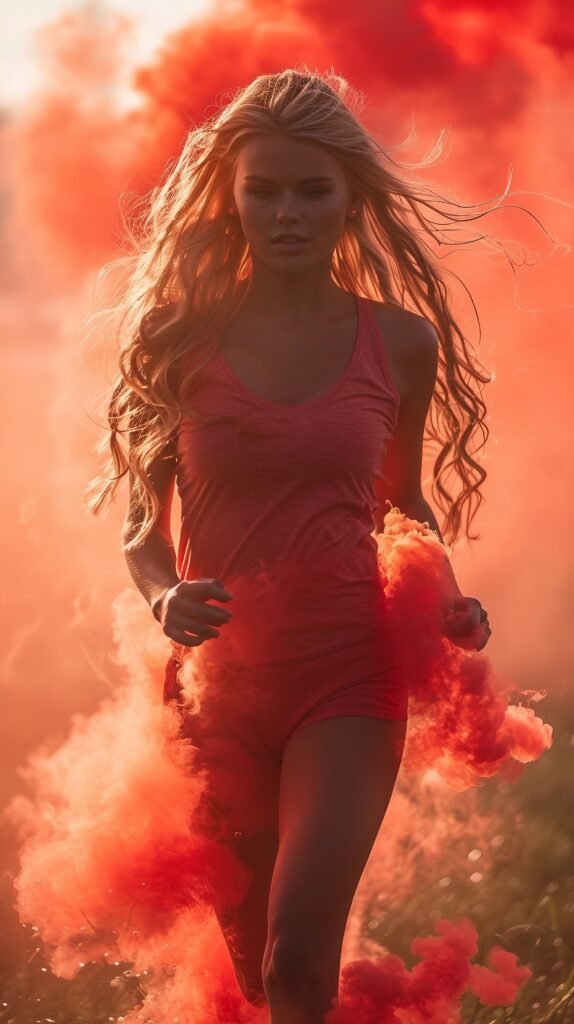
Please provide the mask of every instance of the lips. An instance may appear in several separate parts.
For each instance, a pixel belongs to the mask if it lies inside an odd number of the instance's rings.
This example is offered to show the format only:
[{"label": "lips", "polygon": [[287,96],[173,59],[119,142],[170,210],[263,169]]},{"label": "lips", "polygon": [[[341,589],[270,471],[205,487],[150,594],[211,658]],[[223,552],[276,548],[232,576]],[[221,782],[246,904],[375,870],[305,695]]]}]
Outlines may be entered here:
[{"label": "lips", "polygon": [[302,236],[291,234],[286,234],[284,235],[275,236],[272,240],[273,243],[280,242],[304,242],[309,240]]}]

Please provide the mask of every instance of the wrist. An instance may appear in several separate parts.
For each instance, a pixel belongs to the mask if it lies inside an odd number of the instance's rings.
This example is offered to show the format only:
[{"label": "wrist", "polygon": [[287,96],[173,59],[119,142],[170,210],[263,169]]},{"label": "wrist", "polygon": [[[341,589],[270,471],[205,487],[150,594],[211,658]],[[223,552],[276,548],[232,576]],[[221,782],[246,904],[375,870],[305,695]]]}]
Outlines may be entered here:
[{"label": "wrist", "polygon": [[464,596],[463,592],[460,587],[455,575],[452,564],[448,556],[445,551],[444,558],[444,588],[448,597],[451,598]]},{"label": "wrist", "polygon": [[150,607],[153,615],[157,622],[161,622],[161,617],[163,602],[169,588],[164,588],[160,591],[155,593],[150,602]]}]

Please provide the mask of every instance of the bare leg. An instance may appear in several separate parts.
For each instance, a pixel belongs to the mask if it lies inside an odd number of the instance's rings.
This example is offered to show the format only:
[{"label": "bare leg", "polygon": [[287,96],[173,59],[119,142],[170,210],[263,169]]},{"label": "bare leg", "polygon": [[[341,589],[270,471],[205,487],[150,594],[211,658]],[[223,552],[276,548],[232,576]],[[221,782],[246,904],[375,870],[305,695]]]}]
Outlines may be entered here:
[{"label": "bare leg", "polygon": [[276,830],[270,829],[239,838],[234,845],[234,852],[253,873],[253,878],[246,894],[240,905],[228,908],[215,904],[214,909],[228,946],[238,983],[245,998],[254,1005],[259,1006],[266,1003],[262,974],[262,965],[267,936],[267,915],[270,884],[278,847],[278,835]]},{"label": "bare leg", "polygon": [[267,941],[263,964],[263,979],[273,1024],[323,1024],[326,1012],[336,1004],[342,944],[350,906],[391,797],[402,755],[407,723],[359,716],[345,716],[309,723],[293,736],[284,753],[280,784],[279,847],[271,882]]},{"label": "bare leg", "polygon": [[262,977],[262,964],[267,935],[267,913],[270,884],[278,847],[278,800],[280,763],[278,759],[254,755],[243,741],[229,735],[201,735],[197,725],[192,733],[192,722],[187,722],[187,734],[192,736],[198,749],[197,765],[206,771],[207,787],[189,821],[190,830],[196,834],[204,834],[227,848],[248,870],[252,876],[248,889],[239,902],[226,903],[219,893],[230,889],[223,879],[220,886],[214,881],[212,904],[227,945],[238,983],[246,999],[255,1005],[263,1005],[266,1001]]}]

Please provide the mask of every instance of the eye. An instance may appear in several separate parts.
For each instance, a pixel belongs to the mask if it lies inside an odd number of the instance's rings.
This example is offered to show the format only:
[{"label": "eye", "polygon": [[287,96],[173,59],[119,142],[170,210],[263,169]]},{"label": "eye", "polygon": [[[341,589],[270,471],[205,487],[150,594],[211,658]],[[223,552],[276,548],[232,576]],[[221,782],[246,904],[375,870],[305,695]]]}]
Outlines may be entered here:
[{"label": "eye", "polygon": [[[325,189],[308,189],[304,191],[306,195],[315,198],[319,197],[328,193],[331,190]],[[249,193],[257,197],[267,197],[271,194],[269,190],[253,189]]]}]

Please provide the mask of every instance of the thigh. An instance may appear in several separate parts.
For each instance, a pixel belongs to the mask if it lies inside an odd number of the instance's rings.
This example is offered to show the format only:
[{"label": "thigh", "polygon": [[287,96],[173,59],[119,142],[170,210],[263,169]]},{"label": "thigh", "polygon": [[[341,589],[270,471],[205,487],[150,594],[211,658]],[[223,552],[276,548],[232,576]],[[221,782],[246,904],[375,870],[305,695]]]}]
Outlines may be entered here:
[{"label": "thigh", "polygon": [[205,833],[238,849],[249,846],[250,837],[267,830],[277,831],[279,780],[279,763],[265,752],[253,748],[247,741],[244,734],[236,735],[229,731],[203,733],[184,719],[182,734],[193,740],[196,748],[195,766],[202,772],[203,782],[201,795],[189,821],[191,830]]},{"label": "thigh", "polygon": [[310,945],[327,953],[340,948],[351,903],[392,794],[402,755],[407,723],[363,716],[340,716],[309,723],[296,733],[286,747],[281,768],[279,800],[279,846],[270,889],[268,925],[268,952],[277,938]]},{"label": "thigh", "polygon": [[178,672],[179,666],[175,658],[170,658],[166,667],[163,702],[175,706],[179,719],[179,738],[191,741],[193,748],[193,770],[202,776],[201,794],[188,819],[190,830],[233,845],[237,838],[246,839],[260,832],[277,829],[279,780],[281,761],[260,735],[256,701],[241,701],[246,682],[223,674],[223,684],[220,676],[209,676],[198,659],[194,668],[201,682],[199,697],[195,705],[187,705],[183,698],[183,686]]}]

